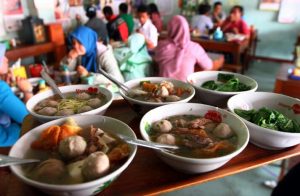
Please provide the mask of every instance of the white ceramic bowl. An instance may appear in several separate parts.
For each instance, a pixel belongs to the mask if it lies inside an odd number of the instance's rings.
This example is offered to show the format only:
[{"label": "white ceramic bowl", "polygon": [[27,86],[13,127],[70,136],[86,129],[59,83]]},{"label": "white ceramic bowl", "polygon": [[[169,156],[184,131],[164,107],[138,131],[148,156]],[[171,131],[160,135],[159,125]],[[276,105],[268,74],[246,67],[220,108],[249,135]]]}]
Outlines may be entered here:
[{"label": "white ceramic bowl", "polygon": [[223,122],[227,123],[234,130],[237,135],[238,139],[237,149],[233,152],[227,155],[215,158],[189,158],[168,153],[167,152],[157,151],[159,157],[166,163],[175,169],[181,171],[185,173],[201,173],[211,171],[216,169],[222,166],[226,163],[231,159],[237,155],[247,146],[249,139],[249,133],[248,129],[243,121],[235,115],[225,110],[215,107],[201,104],[193,103],[178,103],[178,104],[162,106],[154,109],[145,114],[140,123],[140,131],[142,136],[145,140],[150,141],[147,131],[152,123],[162,119],[177,115],[197,115],[204,116],[208,110],[212,110],[220,112],[223,118]]},{"label": "white ceramic bowl", "polygon": [[[187,77],[187,81],[191,84],[192,84],[196,91],[196,97],[199,102],[205,104],[221,107],[225,107],[229,98],[234,95],[243,93],[248,92],[253,92],[257,90],[258,86],[257,82],[251,78],[248,77],[240,74],[222,71],[200,71],[202,72],[197,72],[193,73]],[[241,82],[247,85],[251,86],[251,89],[247,91],[237,92],[225,92],[217,91],[206,89],[201,87],[204,82],[211,80],[217,80],[217,77],[219,73],[228,74],[234,74],[240,81]]]},{"label": "white ceramic bowl", "polygon": [[[69,85],[71,86],[67,86],[59,87],[62,93],[73,92],[75,92],[77,89],[82,90],[87,90],[89,87],[98,88],[98,92],[100,92],[104,94],[107,100],[107,102],[103,105],[97,108],[83,113],[77,114],[75,115],[95,114],[103,115],[112,102],[113,100],[113,93],[105,88],[88,85]],[[46,91],[35,95],[35,96],[31,97],[26,104],[27,109],[31,115],[32,115],[40,121],[43,122],[48,122],[48,121],[64,117],[65,116],[49,116],[37,114],[34,110],[35,105],[41,101],[55,94],[55,93],[50,89]]]},{"label": "white ceramic bowl", "polygon": [[[20,166],[12,166],[10,167],[13,173],[22,181],[28,185],[32,186],[39,189],[48,194],[58,196],[81,196],[94,195],[102,191],[122,173],[126,169],[133,159],[136,153],[137,147],[133,145],[130,145],[131,151],[127,161],[125,161],[121,167],[109,174],[96,180],[84,183],[77,184],[71,185],[56,185],[44,183],[32,180],[28,178],[24,175],[23,171]],[[122,122],[118,120],[108,117],[96,115],[76,115],[78,116],[73,116],[74,120],[82,127],[89,127],[92,123],[95,127],[99,127],[108,132],[116,133],[121,134],[127,136],[131,138],[136,138],[135,134],[129,126]],[[67,118],[62,118],[57,120],[51,121],[35,128],[31,130],[19,139],[9,152],[9,156],[23,158],[26,153],[27,153],[33,150],[30,147],[31,143],[38,138],[41,132],[46,128],[52,125],[62,124]]]},{"label": "white ceramic bowl", "polygon": [[[296,115],[291,107],[294,105],[298,105],[300,108],[300,100],[280,94],[264,92],[250,92],[252,93],[247,93],[236,95],[230,98],[228,102],[228,109],[232,112],[234,112],[234,109],[242,109],[246,110],[255,109],[257,110],[263,107],[265,107],[278,110],[289,117],[289,118],[294,119],[300,122],[300,114]],[[267,149],[273,150],[277,150],[296,145],[300,143],[300,133],[290,133],[277,131],[261,127],[242,118],[243,121],[245,122],[249,129],[250,135],[250,142],[260,147]]]},{"label": "white ceramic bowl", "polygon": [[131,80],[126,82],[125,85],[130,88],[137,87],[140,83],[142,81],[148,81],[158,83],[164,81],[168,81],[172,82],[175,86],[185,88],[190,90],[190,95],[184,99],[181,100],[176,102],[164,102],[160,103],[143,101],[132,98],[126,95],[126,93],[121,89],[120,88],[120,93],[123,98],[132,106],[133,110],[140,114],[144,114],[150,110],[152,109],[163,105],[181,103],[185,103],[189,101],[193,98],[195,94],[195,90],[190,84],[177,80],[169,78],[159,77],[145,77],[147,78],[143,78]]}]

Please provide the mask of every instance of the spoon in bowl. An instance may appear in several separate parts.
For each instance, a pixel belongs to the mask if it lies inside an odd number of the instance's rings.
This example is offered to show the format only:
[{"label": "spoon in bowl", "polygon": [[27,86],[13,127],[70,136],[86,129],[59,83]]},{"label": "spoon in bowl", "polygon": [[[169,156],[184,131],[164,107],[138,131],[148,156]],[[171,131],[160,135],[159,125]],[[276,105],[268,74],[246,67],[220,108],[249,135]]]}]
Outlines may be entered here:
[{"label": "spoon in bowl", "polygon": [[115,84],[121,89],[128,95],[144,95],[148,94],[148,92],[137,89],[131,89],[122,83],[120,82],[112,76],[104,71],[103,69],[99,68],[99,72],[104,76]]},{"label": "spoon in bowl", "polygon": [[40,160],[36,159],[25,159],[13,157],[8,156],[4,155],[0,155],[0,167],[4,167],[12,165],[16,165],[23,164],[33,163],[40,162]]},{"label": "spoon in bowl", "polygon": [[143,140],[130,138],[126,136],[117,134],[119,137],[128,143],[133,144],[139,146],[141,146],[158,150],[165,151],[171,153],[175,153],[170,150],[174,150],[179,149],[179,147],[175,145],[162,144],[153,142],[151,142]]},{"label": "spoon in bowl", "polygon": [[41,72],[41,75],[43,79],[46,79],[44,80],[48,83],[46,84],[49,84],[53,91],[59,95],[62,99],[63,99],[67,98],[65,96],[60,90],[57,86],[55,82],[48,74],[45,70],[44,68]]}]

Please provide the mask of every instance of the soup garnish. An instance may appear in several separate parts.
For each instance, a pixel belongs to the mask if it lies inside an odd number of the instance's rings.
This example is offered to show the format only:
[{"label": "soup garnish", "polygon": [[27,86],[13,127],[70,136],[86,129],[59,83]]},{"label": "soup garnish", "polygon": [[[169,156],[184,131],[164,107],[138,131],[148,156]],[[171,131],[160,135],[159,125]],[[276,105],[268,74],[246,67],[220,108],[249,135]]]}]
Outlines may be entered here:
[{"label": "soup garnish", "polygon": [[23,167],[26,176],[33,180],[46,183],[63,185],[68,184],[74,184],[86,182],[97,179],[115,170],[121,166],[128,157],[130,153],[130,148],[128,144],[115,135],[92,126],[88,128],[79,127],[73,119],[68,119],[62,126],[54,125],[49,127],[43,131],[38,139],[31,144],[31,150],[26,154],[26,158],[33,158],[40,159],[41,163],[27,165]]},{"label": "soup garnish", "polygon": [[171,82],[169,81],[163,81],[159,83],[155,83],[148,81],[141,81],[139,85],[140,86],[135,87],[130,90],[129,97],[131,97],[138,100],[150,102],[175,102],[186,98],[191,94],[190,89],[188,89],[176,86]]},{"label": "soup garnish", "polygon": [[227,92],[233,92],[246,91],[251,89],[251,86],[249,86],[239,81],[239,79],[232,74],[225,74],[219,73],[217,79],[217,81],[212,80],[204,82],[201,86],[202,87],[211,90]]},{"label": "soup garnish", "polygon": [[210,158],[217,157],[229,154],[237,149],[237,136],[235,132],[231,128],[228,124],[221,122],[221,115],[217,112],[213,111],[209,111],[205,116],[205,117],[193,115],[182,115],[174,116],[154,122],[151,126],[149,133],[151,141],[166,144],[179,146],[179,149],[175,150],[174,153],[181,156],[193,158]]}]

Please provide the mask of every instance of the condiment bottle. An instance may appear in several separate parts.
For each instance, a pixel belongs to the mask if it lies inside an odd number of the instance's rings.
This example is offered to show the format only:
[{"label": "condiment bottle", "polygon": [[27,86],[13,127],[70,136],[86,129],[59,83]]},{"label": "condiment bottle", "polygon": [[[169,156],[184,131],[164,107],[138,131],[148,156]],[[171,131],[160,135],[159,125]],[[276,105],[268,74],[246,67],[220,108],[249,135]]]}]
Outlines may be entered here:
[{"label": "condiment bottle", "polygon": [[71,85],[71,78],[69,70],[67,65],[63,65],[62,67],[62,71],[61,74],[63,83],[67,85]]}]

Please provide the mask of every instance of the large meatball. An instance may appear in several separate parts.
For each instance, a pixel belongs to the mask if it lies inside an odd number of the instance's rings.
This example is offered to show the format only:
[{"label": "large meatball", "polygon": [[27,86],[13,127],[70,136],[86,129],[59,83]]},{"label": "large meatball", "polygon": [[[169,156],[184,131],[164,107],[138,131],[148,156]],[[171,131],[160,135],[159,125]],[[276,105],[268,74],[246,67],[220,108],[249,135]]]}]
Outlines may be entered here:
[{"label": "large meatball", "polygon": [[73,115],[74,114],[74,110],[72,109],[64,109],[59,111],[55,114],[59,116],[64,116]]},{"label": "large meatball", "polygon": [[45,100],[41,102],[38,104],[38,105],[42,107],[57,107],[58,103],[57,101],[51,100]]},{"label": "large meatball", "polygon": [[66,169],[64,164],[65,163],[60,160],[56,159],[49,159],[45,161],[44,161],[38,165],[38,166],[36,170],[36,176],[37,180],[45,181],[50,182],[56,182],[54,181],[58,179],[65,173]]},{"label": "large meatball", "polygon": [[163,134],[159,136],[156,140],[156,142],[163,144],[174,145],[175,145],[176,139],[174,135],[170,134]]},{"label": "large meatball", "polygon": [[89,99],[87,103],[90,107],[95,108],[96,108],[100,107],[102,102],[101,101],[99,98],[91,98],[93,99]]},{"label": "large meatball", "polygon": [[162,132],[167,132],[171,131],[172,127],[172,125],[170,121],[166,120],[162,120],[158,121],[153,124],[153,128],[157,131]]},{"label": "large meatball", "polygon": [[68,159],[74,158],[83,154],[84,153],[87,146],[87,144],[84,138],[80,136],[76,135],[75,136],[71,136],[64,139],[59,143],[59,153],[64,157]]},{"label": "large meatball", "polygon": [[170,95],[166,97],[165,98],[167,102],[175,102],[180,100],[180,97],[175,95]]},{"label": "large meatball", "polygon": [[87,93],[83,92],[78,94],[77,93],[76,98],[82,100],[86,100],[90,99],[90,95]]},{"label": "large meatball", "polygon": [[36,112],[39,114],[43,115],[52,116],[57,113],[57,109],[52,107],[45,107]]},{"label": "large meatball", "polygon": [[224,123],[220,123],[213,131],[213,134],[218,137],[224,139],[231,137],[233,134],[233,132],[228,124]]},{"label": "large meatball", "polygon": [[109,169],[110,165],[108,156],[105,153],[101,152],[98,151],[91,154],[86,158],[83,164],[82,171],[82,173],[85,179],[89,180],[93,180],[98,178],[106,174],[106,173]]},{"label": "large meatball", "polygon": [[91,110],[92,110],[94,109],[90,106],[86,105],[87,106],[84,106],[78,109],[78,113],[82,113],[87,112]]}]

